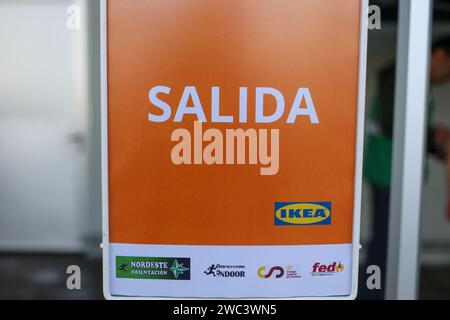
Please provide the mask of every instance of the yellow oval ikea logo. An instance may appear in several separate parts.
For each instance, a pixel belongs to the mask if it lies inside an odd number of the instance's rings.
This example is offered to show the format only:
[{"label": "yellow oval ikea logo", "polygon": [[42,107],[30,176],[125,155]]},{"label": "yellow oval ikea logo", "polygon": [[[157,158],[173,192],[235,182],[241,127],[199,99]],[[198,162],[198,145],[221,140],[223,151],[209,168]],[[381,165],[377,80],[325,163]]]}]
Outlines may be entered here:
[{"label": "yellow oval ikea logo", "polygon": [[292,225],[326,225],[331,224],[331,202],[277,202],[275,205],[275,225],[281,226]]}]

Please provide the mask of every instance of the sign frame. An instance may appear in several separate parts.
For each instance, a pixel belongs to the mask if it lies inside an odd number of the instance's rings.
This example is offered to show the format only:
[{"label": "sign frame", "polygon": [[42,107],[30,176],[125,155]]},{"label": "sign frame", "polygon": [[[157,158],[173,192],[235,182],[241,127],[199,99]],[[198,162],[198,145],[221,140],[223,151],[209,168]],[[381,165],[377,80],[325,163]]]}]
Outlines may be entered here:
[{"label": "sign frame", "polygon": [[[357,114],[355,156],[354,191],[352,238],[352,262],[351,291],[350,296],[296,297],[287,299],[283,298],[255,298],[261,300],[353,300],[357,298],[358,284],[359,252],[361,248],[360,238],[361,205],[364,138],[364,125],[365,115],[367,52],[368,32],[368,16],[369,0],[360,0],[360,17],[359,50],[358,85],[357,106]],[[177,300],[181,298],[159,297],[111,296],[109,283],[110,279],[109,222],[109,197],[108,190],[109,186],[108,171],[108,97],[107,64],[107,0],[100,0],[100,39],[101,61],[101,177],[102,211],[102,242],[100,246],[102,250],[103,290],[104,297],[109,300]],[[209,297],[204,300],[215,300]],[[186,298],[196,300],[202,298]],[[256,299],[249,297],[244,300]]]}]

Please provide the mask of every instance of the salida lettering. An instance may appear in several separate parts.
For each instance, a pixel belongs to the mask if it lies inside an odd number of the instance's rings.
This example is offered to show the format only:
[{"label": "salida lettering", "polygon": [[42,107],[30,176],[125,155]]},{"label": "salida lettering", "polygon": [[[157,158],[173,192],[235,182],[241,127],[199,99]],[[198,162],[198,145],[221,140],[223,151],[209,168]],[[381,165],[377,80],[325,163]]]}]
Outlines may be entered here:
[{"label": "salida lettering", "polygon": [[[192,132],[186,128],[179,128],[174,130],[171,135],[170,140],[175,143],[171,153],[171,160],[176,165],[261,165],[260,175],[276,175],[279,171],[280,154],[280,136],[279,129],[231,128],[223,130],[212,128],[203,131],[202,123],[220,123],[231,124],[235,123],[244,124],[248,122],[248,87],[239,87],[239,98],[237,102],[239,115],[236,119],[231,115],[223,115],[220,111],[220,87],[211,87],[210,120],[206,118],[204,110],[205,101],[201,100],[196,88],[192,86],[185,86],[175,112],[172,112],[172,108],[163,98],[171,94],[172,88],[165,86],[155,86],[149,90],[148,99],[154,107],[148,114],[148,121],[156,123],[162,123],[171,120],[176,123],[182,122],[186,117],[191,117],[194,121]],[[309,88],[299,88],[290,108],[286,108],[286,102],[282,93],[277,89],[266,87],[255,87],[254,115],[255,123],[260,124],[274,123],[280,120],[287,110],[287,124],[294,124],[300,116],[305,117],[312,125],[320,123]],[[268,115],[265,109],[265,102],[270,96],[275,102],[275,111]]]}]

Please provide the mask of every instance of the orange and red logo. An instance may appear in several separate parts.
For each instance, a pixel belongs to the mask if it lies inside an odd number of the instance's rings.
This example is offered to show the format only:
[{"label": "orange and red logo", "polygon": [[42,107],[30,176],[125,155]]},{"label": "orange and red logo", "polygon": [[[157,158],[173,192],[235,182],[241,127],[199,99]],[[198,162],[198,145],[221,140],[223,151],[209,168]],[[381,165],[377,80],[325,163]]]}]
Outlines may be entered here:
[{"label": "orange and red logo", "polygon": [[300,275],[292,265],[289,265],[285,267],[278,266],[274,266],[270,267],[268,271],[266,273],[267,267],[263,266],[258,269],[257,273],[259,277],[264,279],[273,278],[279,279],[280,278],[286,278],[290,279],[295,278],[301,278],[301,276]]}]

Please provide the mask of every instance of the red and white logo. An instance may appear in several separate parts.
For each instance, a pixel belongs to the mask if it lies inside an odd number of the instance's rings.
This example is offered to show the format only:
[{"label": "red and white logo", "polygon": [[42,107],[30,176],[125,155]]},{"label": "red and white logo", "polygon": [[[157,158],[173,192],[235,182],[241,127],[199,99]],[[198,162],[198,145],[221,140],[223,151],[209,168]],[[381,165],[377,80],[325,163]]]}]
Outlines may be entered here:
[{"label": "red and white logo", "polygon": [[312,266],[312,270],[311,275],[314,276],[322,276],[333,275],[337,273],[343,272],[344,268],[344,266],[340,261],[338,262],[334,262],[328,265],[317,262]]}]

